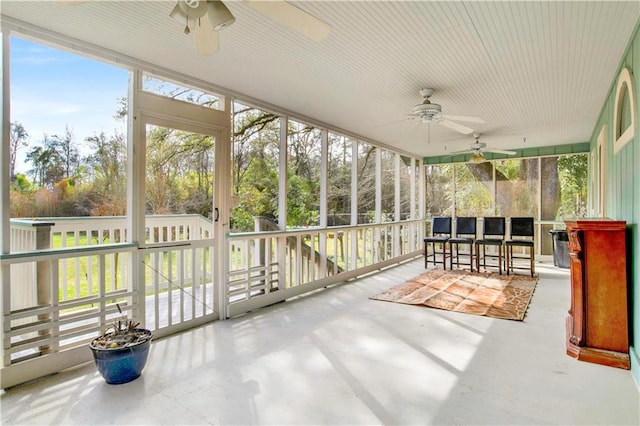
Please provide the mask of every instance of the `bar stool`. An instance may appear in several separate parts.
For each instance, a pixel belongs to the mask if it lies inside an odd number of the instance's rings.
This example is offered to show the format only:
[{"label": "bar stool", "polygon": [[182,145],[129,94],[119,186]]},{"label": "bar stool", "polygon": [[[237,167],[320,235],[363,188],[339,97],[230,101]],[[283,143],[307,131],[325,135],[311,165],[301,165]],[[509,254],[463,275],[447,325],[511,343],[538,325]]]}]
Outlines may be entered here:
[{"label": "bar stool", "polygon": [[[482,264],[486,271],[486,259],[498,257],[498,264],[489,266],[497,266],[500,276],[502,272],[503,260],[503,242],[505,234],[505,217],[485,217],[483,223],[483,238],[476,240],[475,244],[476,248],[476,269],[480,272],[480,261],[482,256]],[[492,246],[497,248],[497,255],[486,255],[486,246]],[[479,247],[482,246],[482,255],[481,257]],[[494,238],[487,238],[487,236],[492,237]]]},{"label": "bar stool", "polygon": [[[511,222],[510,239],[505,242],[506,258],[507,268],[507,276],[516,269],[529,269],[532,278],[535,273],[535,267],[534,260],[535,256],[534,239],[534,221],[533,217],[512,217]],[[529,256],[513,256],[513,247],[524,247],[529,249]],[[513,264],[513,259],[529,259],[529,267],[515,267]]]},{"label": "bar stool", "polygon": [[[428,268],[429,258],[432,257],[432,262],[434,265],[438,264],[442,264],[444,269],[446,269],[446,250],[447,242],[451,235],[451,217],[434,217],[432,223],[432,236],[424,238],[425,268]],[[438,261],[435,256],[440,253],[442,254],[442,261]],[[428,248],[430,244],[432,248],[432,254],[428,255]],[[441,252],[436,252],[436,245],[440,245],[441,249]]]},{"label": "bar stool", "polygon": [[[456,217],[456,228],[455,237],[450,238],[448,241],[450,249],[450,269],[453,269],[454,257],[456,261],[456,267],[460,266],[460,260],[459,245],[469,245],[469,263],[462,263],[463,266],[469,265],[472,273],[474,269],[473,264],[474,243],[476,237],[477,217]],[[455,256],[454,253],[454,244],[455,246]]]}]

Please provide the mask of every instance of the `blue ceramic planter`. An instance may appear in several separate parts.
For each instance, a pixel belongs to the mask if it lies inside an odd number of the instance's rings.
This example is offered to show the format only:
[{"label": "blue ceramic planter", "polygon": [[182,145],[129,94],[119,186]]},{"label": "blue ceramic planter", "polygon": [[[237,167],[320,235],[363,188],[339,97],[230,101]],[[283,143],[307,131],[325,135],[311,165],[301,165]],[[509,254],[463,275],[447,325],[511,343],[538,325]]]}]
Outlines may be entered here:
[{"label": "blue ceramic planter", "polygon": [[112,384],[120,384],[129,382],[140,376],[147,361],[152,335],[149,330],[137,329],[138,332],[142,332],[149,336],[142,341],[126,347],[118,348],[100,348],[90,344],[96,365],[100,373],[107,383]]}]

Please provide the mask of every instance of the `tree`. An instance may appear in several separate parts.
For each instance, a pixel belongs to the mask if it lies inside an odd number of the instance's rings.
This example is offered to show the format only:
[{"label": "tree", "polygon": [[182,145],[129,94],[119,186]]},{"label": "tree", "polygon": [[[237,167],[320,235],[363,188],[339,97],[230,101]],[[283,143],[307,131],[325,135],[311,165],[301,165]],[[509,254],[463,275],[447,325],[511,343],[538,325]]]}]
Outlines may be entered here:
[{"label": "tree", "polygon": [[375,217],[371,217],[375,214],[376,181],[376,147],[367,143],[360,141],[358,147],[357,170],[358,170],[357,181],[358,188],[357,189],[358,223],[370,223],[374,221]]},{"label": "tree", "polygon": [[63,136],[54,135],[52,138],[59,156],[60,156],[64,170],[64,178],[70,178],[75,176],[78,170],[80,164],[78,150],[75,145],[73,131],[67,126],[65,126],[65,131]]},{"label": "tree", "polygon": [[87,166],[92,179],[88,193],[81,196],[85,199],[77,203],[76,208],[79,214],[104,215],[121,215],[126,213],[126,142],[122,133],[116,133],[109,138],[103,131],[85,139],[86,143],[93,149],[93,153],[85,158],[84,162]]},{"label": "tree", "polygon": [[587,214],[587,189],[588,167],[588,159],[587,155],[569,155],[558,158],[558,168],[562,185],[561,203],[558,215],[561,216],[570,215],[583,216]]},{"label": "tree", "polygon": [[454,196],[453,189],[454,188],[453,175],[454,164],[441,164],[437,165],[426,165],[426,193],[425,197],[426,205],[425,213],[426,217],[445,216],[452,216],[452,200]]},{"label": "tree", "polygon": [[28,142],[29,134],[24,128],[22,124],[18,122],[11,122],[10,127],[10,177],[14,178],[15,174],[15,168],[17,156],[18,151],[22,148],[28,146]]},{"label": "tree", "polygon": [[558,173],[558,157],[554,156],[552,157],[543,157],[540,159],[541,163],[541,177],[542,183],[541,188],[542,192],[541,197],[543,201],[541,208],[541,220],[556,220],[561,198],[561,190],[560,181]]},{"label": "tree", "polygon": [[329,133],[327,167],[327,200],[328,226],[337,226],[350,224],[351,218],[351,201],[352,151],[353,143],[358,143],[346,137],[338,135],[333,133]]},{"label": "tree", "polygon": [[76,177],[80,163],[78,151],[75,144],[72,130],[67,125],[63,136],[54,135],[50,137],[45,134],[41,142],[27,153],[26,159],[31,163],[33,167],[29,172],[34,178],[39,186],[51,189],[57,182],[64,178],[70,179]]},{"label": "tree", "polygon": [[289,121],[288,137],[287,142],[288,149],[287,164],[287,226],[299,227],[304,226],[314,226],[319,224],[320,192],[321,134],[320,130],[314,127],[300,123]]},{"label": "tree", "polygon": [[27,153],[26,160],[32,163],[33,168],[28,172],[34,179],[39,186],[43,187],[52,188],[55,183],[64,177],[65,170],[64,167],[64,161],[58,149],[58,143],[56,139],[52,138],[45,134],[40,144]]},{"label": "tree", "polygon": [[231,226],[234,231],[254,231],[254,222],[253,217],[258,216],[268,217],[273,220],[277,219],[279,186],[278,180],[279,160],[280,117],[272,113],[236,103],[234,107],[234,141],[233,186],[232,193],[235,201],[231,213]]}]

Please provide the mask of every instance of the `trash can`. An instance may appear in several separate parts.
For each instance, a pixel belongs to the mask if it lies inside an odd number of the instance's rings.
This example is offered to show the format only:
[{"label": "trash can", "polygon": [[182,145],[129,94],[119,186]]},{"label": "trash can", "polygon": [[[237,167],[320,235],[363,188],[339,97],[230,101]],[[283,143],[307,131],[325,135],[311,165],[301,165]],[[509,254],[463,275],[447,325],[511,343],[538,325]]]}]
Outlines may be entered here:
[{"label": "trash can", "polygon": [[563,268],[570,268],[569,255],[569,249],[568,247],[569,241],[567,232],[564,230],[552,230],[548,232],[552,235],[553,241],[553,255],[554,265]]}]

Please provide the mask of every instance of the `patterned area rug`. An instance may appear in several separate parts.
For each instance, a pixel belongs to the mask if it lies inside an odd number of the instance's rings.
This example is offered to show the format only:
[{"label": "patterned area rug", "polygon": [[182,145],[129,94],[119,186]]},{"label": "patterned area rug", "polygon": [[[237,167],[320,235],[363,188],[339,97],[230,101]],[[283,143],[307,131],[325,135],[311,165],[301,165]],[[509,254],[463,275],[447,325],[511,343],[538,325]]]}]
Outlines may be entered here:
[{"label": "patterned area rug", "polygon": [[502,319],[523,320],[538,280],[537,276],[533,278],[521,275],[500,275],[493,273],[472,273],[467,271],[434,269],[414,279],[393,287],[371,298],[377,300],[416,305],[421,305],[429,307]]}]

